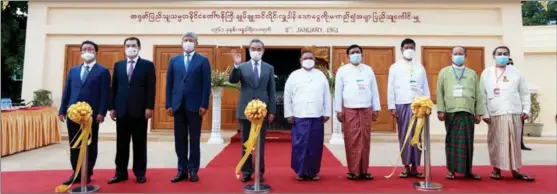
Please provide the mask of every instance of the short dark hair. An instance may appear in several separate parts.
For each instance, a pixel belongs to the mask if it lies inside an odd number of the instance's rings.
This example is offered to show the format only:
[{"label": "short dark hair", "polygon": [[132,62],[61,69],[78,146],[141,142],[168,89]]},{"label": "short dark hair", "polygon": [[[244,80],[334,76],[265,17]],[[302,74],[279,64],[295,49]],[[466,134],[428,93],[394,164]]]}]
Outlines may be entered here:
[{"label": "short dark hair", "polygon": [[413,39],[408,38],[404,39],[401,43],[401,49],[403,48],[405,44],[412,44],[415,48],[416,44],[415,41]]},{"label": "short dark hair", "polygon": [[124,45],[125,45],[127,41],[134,41],[134,39],[137,43],[138,47],[141,47],[141,43],[139,39],[136,37],[129,37],[124,40]]},{"label": "short dark hair", "polygon": [[92,41],[88,40],[84,41],[81,43],[80,51],[82,51],[83,45],[88,44],[93,45],[93,46],[95,50],[95,52],[98,52],[98,45]]},{"label": "short dark hair", "polygon": [[508,65],[514,65],[514,63],[512,59],[513,58],[509,58],[509,60],[507,64]]},{"label": "short dark hair", "polygon": [[467,49],[463,46],[454,46],[456,47],[452,47],[454,48],[450,51],[452,52],[452,50],[454,50],[456,48],[462,48],[464,51],[465,56],[467,53]]},{"label": "short dark hair", "polygon": [[263,47],[264,49],[264,43],[259,39],[255,38],[251,40],[248,46],[249,47],[254,43],[260,43]]},{"label": "short dark hair", "polygon": [[358,48],[362,54],[363,52],[362,46],[361,48],[360,46],[356,44],[353,44],[351,45],[347,48],[346,53],[349,54],[349,51],[354,48]]},{"label": "short dark hair", "polygon": [[493,50],[492,55],[494,56],[497,50],[500,49],[506,49],[509,55],[511,54],[511,53],[510,49],[506,46],[499,46],[497,47]]}]

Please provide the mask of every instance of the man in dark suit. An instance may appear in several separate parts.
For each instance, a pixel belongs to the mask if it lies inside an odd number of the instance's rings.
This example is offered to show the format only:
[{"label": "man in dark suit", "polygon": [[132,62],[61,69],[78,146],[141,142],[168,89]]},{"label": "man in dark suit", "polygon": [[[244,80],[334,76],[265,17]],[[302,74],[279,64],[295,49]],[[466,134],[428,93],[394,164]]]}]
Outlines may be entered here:
[{"label": "man in dark suit", "polygon": [[209,61],[206,57],[195,52],[195,47],[198,43],[198,36],[192,32],[187,32],[182,37],[182,45],[184,52],[170,59],[168,66],[166,82],[166,105],[167,114],[174,117],[174,126],[175,148],[178,159],[178,174],[170,181],[173,183],[187,179],[189,170],[189,178],[191,182],[197,182],[199,179],[197,174],[200,164],[200,140],[202,119],[208,109],[211,86],[211,70]]},{"label": "man in dark suit", "polygon": [[108,181],[108,184],[120,182],[128,179],[128,175],[127,171],[129,158],[130,146],[130,139],[133,140],[133,170],[137,182],[141,184],[146,182],[147,151],[147,129],[148,119],[152,118],[155,98],[155,71],[153,63],[138,56],[141,47],[141,43],[139,39],[135,37],[129,37],[124,40],[124,47],[127,58],[119,61],[114,64],[114,69],[112,83],[112,103],[110,115],[112,119],[116,121],[117,129],[117,140],[116,157],[115,161],[116,165],[116,172],[114,177]]},{"label": "man in dark suit", "polygon": [[[260,134],[261,138],[260,149],[260,180],[263,181],[263,175],[265,170],[264,157],[266,126],[275,119],[276,106],[274,70],[273,66],[261,60],[264,50],[264,45],[262,41],[258,39],[253,39],[249,45],[250,56],[251,60],[241,64],[241,57],[234,49],[233,56],[235,62],[234,67],[229,77],[229,83],[241,83],[241,89],[236,115],[237,119],[239,119],[241,130],[241,136],[242,142],[247,141],[250,132],[251,124],[249,120],[245,117],[244,111],[249,102],[254,99],[258,99],[262,101],[267,105],[268,113],[268,117],[264,121]],[[250,180],[253,172],[253,164],[251,154],[242,168],[243,177],[241,179],[242,182],[246,182]],[[242,149],[242,157],[245,152],[245,146]]]},{"label": "man in dark suit", "polygon": [[[91,41],[84,41],[81,45],[81,57],[84,61],[84,63],[71,68],[67,77],[63,92],[62,98],[59,110],[59,120],[65,123],[67,110],[72,105],[81,101],[88,103],[91,107],[93,111],[93,118],[91,142],[88,147],[88,178],[87,182],[90,182],[94,167],[96,162],[98,151],[98,138],[99,124],[103,122],[109,105],[110,95],[110,74],[108,69],[95,61],[95,56],[98,51],[98,45]],[[70,120],[67,121],[68,138],[71,144],[75,138],[80,135],[80,125]],[[79,148],[77,149],[70,149],[70,157],[72,168],[75,172],[79,154]],[[73,172],[71,177],[62,184],[69,185],[73,179]],[[81,181],[81,177],[79,174],[75,182]]]},{"label": "man in dark suit", "polygon": [[[521,141],[521,149],[524,150],[532,150],[531,148],[527,147],[524,143],[523,138],[524,126],[525,120],[522,120],[522,126]],[[514,63],[512,59],[513,58],[509,58],[509,60],[507,64],[508,65],[514,66]]]}]

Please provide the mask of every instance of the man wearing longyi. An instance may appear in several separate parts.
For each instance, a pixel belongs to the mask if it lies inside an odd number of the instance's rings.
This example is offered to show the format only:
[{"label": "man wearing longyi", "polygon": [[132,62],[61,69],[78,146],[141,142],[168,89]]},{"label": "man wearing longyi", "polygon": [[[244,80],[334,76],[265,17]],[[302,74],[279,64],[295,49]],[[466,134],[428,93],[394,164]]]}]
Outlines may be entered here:
[{"label": "man wearing longyi", "polygon": [[[236,116],[240,123],[242,143],[246,142],[249,136],[251,125],[250,121],[246,117],[244,111],[249,102],[254,99],[259,99],[267,105],[269,115],[264,121],[260,133],[261,138],[260,147],[260,180],[263,181],[263,176],[265,169],[264,157],[266,125],[274,120],[276,111],[275,87],[274,70],[273,66],[261,60],[264,50],[264,45],[262,41],[258,39],[254,39],[249,43],[249,48],[251,60],[241,64],[242,57],[234,50],[233,53],[234,67],[230,74],[229,79],[229,83],[241,83],[240,96],[237,109]],[[242,174],[241,181],[246,182],[250,180],[253,172],[253,165],[251,153],[242,167]],[[242,151],[242,156],[244,155],[245,149],[243,146]]]},{"label": "man wearing longyi", "polygon": [[[88,147],[88,178],[87,182],[90,182],[94,167],[96,162],[98,150],[98,140],[99,124],[103,122],[109,105],[110,95],[110,74],[108,69],[95,61],[95,56],[98,51],[98,45],[91,41],[84,41],[81,45],[81,57],[84,62],[80,65],[70,68],[63,91],[59,112],[59,120],[65,123],[68,108],[72,105],[78,102],[85,102],[89,104],[93,111],[93,119],[91,141]],[[68,137],[71,145],[80,134],[80,125],[68,119],[67,123]],[[72,183],[77,165],[79,154],[79,148],[75,149],[70,149],[70,160],[74,173],[71,174],[70,178],[62,184],[67,185]],[[81,181],[81,175],[78,175],[75,182]]]},{"label": "man wearing longyi", "polygon": [[177,175],[171,180],[172,184],[188,178],[188,171],[190,182],[197,182],[199,179],[197,174],[200,164],[200,140],[202,119],[208,109],[211,85],[211,70],[209,61],[206,57],[195,52],[195,47],[198,42],[198,36],[192,32],[187,32],[182,37],[181,42],[184,52],[170,59],[168,66],[166,82],[166,105],[167,114],[174,117],[174,126],[175,148],[178,159],[178,170]]}]

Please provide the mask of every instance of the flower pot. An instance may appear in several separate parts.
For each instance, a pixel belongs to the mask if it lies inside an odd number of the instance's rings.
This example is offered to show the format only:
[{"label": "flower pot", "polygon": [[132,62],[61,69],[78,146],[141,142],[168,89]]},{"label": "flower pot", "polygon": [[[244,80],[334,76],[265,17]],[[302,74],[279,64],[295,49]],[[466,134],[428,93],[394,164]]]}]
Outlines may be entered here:
[{"label": "flower pot", "polygon": [[541,133],[543,129],[543,124],[537,123],[525,123],[523,128],[524,132],[523,132],[526,136],[535,137],[541,137]]}]

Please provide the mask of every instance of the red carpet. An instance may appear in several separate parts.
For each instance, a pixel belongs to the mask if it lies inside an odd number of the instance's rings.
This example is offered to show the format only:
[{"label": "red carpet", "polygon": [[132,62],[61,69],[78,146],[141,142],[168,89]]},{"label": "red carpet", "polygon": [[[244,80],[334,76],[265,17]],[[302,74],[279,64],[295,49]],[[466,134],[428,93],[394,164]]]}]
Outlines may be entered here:
[{"label": "red carpet", "polygon": [[[266,142],[291,142],[291,132],[289,131],[268,131],[266,135]],[[241,137],[239,132],[232,136],[230,142],[241,142]]]},{"label": "red carpet", "polygon": [[[268,143],[266,153],[266,183],[272,186],[272,192],[324,192],[328,193],[335,192],[417,192],[412,188],[412,184],[417,179],[382,178],[391,171],[391,167],[373,167],[369,169],[377,178],[373,181],[350,181],[344,178],[346,170],[333,156],[326,148],[323,157],[322,167],[320,175],[322,180],[315,182],[296,182],[294,174],[290,168],[290,143]],[[172,184],[168,181],[176,174],[175,169],[148,169],[148,182],[142,185],[135,183],[133,179],[123,183],[111,185],[107,185],[106,181],[113,176],[114,170],[96,170],[92,183],[101,186],[100,192],[156,193],[183,192],[242,192],[243,184],[236,179],[233,173],[234,168],[239,158],[240,143],[233,143],[228,146],[204,169],[200,170],[199,174],[201,179],[198,183],[184,182]],[[537,193],[541,192],[556,193],[557,166],[525,166],[522,171],[537,178],[536,182],[528,183],[507,178],[501,181],[495,181],[488,178],[491,168],[487,166],[475,167],[476,172],[485,179],[481,181],[469,181],[463,180],[449,181],[444,179],[445,167],[433,167],[432,172],[434,181],[441,183],[444,187],[444,192],[492,192]],[[40,192],[53,192],[56,185],[67,178],[70,172],[66,170],[53,171],[2,172],[2,193],[19,192],[33,193]],[[504,176],[509,177],[510,173],[505,173]]]}]

